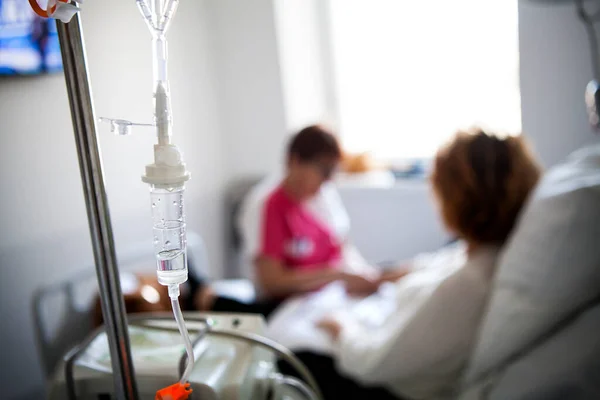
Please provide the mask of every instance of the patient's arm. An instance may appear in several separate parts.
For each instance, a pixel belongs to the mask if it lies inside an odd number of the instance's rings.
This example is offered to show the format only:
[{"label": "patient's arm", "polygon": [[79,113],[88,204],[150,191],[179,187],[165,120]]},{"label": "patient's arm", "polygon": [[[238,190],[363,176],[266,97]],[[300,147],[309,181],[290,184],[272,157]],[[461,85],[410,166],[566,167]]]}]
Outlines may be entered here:
[{"label": "patient's arm", "polygon": [[377,282],[356,274],[352,274],[336,268],[326,266],[318,269],[306,271],[299,271],[286,268],[282,263],[269,257],[263,256],[257,258],[256,265],[257,277],[262,289],[268,296],[275,297],[283,297],[315,290],[329,283],[340,280],[345,282],[350,292],[357,293],[364,292],[366,293],[375,291],[377,287]]},{"label": "patient's arm", "polygon": [[379,278],[380,283],[387,282],[394,282],[402,278],[411,273],[411,268],[405,265],[400,267],[382,272]]}]

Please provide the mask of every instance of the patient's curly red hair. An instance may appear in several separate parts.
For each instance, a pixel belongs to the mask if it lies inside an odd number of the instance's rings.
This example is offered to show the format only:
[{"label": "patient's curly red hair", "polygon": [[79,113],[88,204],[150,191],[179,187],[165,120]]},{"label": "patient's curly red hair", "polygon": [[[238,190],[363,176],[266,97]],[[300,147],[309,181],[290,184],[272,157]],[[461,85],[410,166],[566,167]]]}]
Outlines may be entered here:
[{"label": "patient's curly red hair", "polygon": [[435,158],[431,180],[434,192],[440,204],[443,221],[450,230],[465,240],[477,243],[500,243],[504,242],[515,224],[521,208],[540,177],[541,169],[523,137],[508,136],[501,138],[478,129],[472,132],[458,132],[451,141],[440,149]]}]

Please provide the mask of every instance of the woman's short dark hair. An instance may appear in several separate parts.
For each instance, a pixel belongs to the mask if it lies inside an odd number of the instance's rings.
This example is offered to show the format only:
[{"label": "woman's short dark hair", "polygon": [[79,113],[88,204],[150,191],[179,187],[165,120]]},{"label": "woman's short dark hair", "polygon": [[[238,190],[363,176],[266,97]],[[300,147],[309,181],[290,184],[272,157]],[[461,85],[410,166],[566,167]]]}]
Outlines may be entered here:
[{"label": "woman's short dark hair", "polygon": [[442,217],[446,225],[461,237],[479,243],[504,242],[511,231],[523,206],[539,179],[541,171],[523,136],[501,138],[477,128],[474,132],[458,132],[450,142],[439,150],[435,159],[431,179],[434,191],[440,201]]},{"label": "woman's short dark hair", "polygon": [[289,160],[293,157],[297,158],[300,162],[310,162],[322,159],[333,159],[337,160],[341,158],[342,152],[339,144],[334,134],[326,128],[320,125],[313,125],[303,129],[293,136],[289,143],[287,155]]}]

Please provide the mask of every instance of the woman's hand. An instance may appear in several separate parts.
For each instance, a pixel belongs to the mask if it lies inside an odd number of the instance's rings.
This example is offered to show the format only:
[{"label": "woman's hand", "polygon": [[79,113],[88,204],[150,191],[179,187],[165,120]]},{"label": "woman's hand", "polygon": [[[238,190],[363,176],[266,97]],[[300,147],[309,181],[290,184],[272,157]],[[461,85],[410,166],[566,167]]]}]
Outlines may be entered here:
[{"label": "woman's hand", "polygon": [[327,333],[333,340],[337,340],[339,338],[342,328],[341,324],[333,318],[329,317],[321,320],[317,323],[317,327],[321,329]]},{"label": "woman's hand", "polygon": [[369,295],[377,291],[379,286],[379,281],[376,279],[371,279],[365,276],[356,274],[344,273],[341,280],[345,283],[346,289],[349,294],[358,295]]}]

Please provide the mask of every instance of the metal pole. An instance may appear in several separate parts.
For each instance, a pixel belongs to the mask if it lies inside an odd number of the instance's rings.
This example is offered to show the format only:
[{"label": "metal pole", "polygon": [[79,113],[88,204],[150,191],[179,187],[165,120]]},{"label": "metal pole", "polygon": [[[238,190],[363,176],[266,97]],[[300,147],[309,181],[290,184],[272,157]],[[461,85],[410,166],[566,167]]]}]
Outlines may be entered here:
[{"label": "metal pole", "polygon": [[60,45],[76,143],[94,255],[103,314],[110,351],[115,388],[115,392],[119,400],[138,400],[138,395],[131,355],[125,308],[119,278],[110,217],[102,169],[102,164],[95,126],[95,118],[90,85],[87,70],[87,63],[79,13],[67,24],[57,22]]}]

